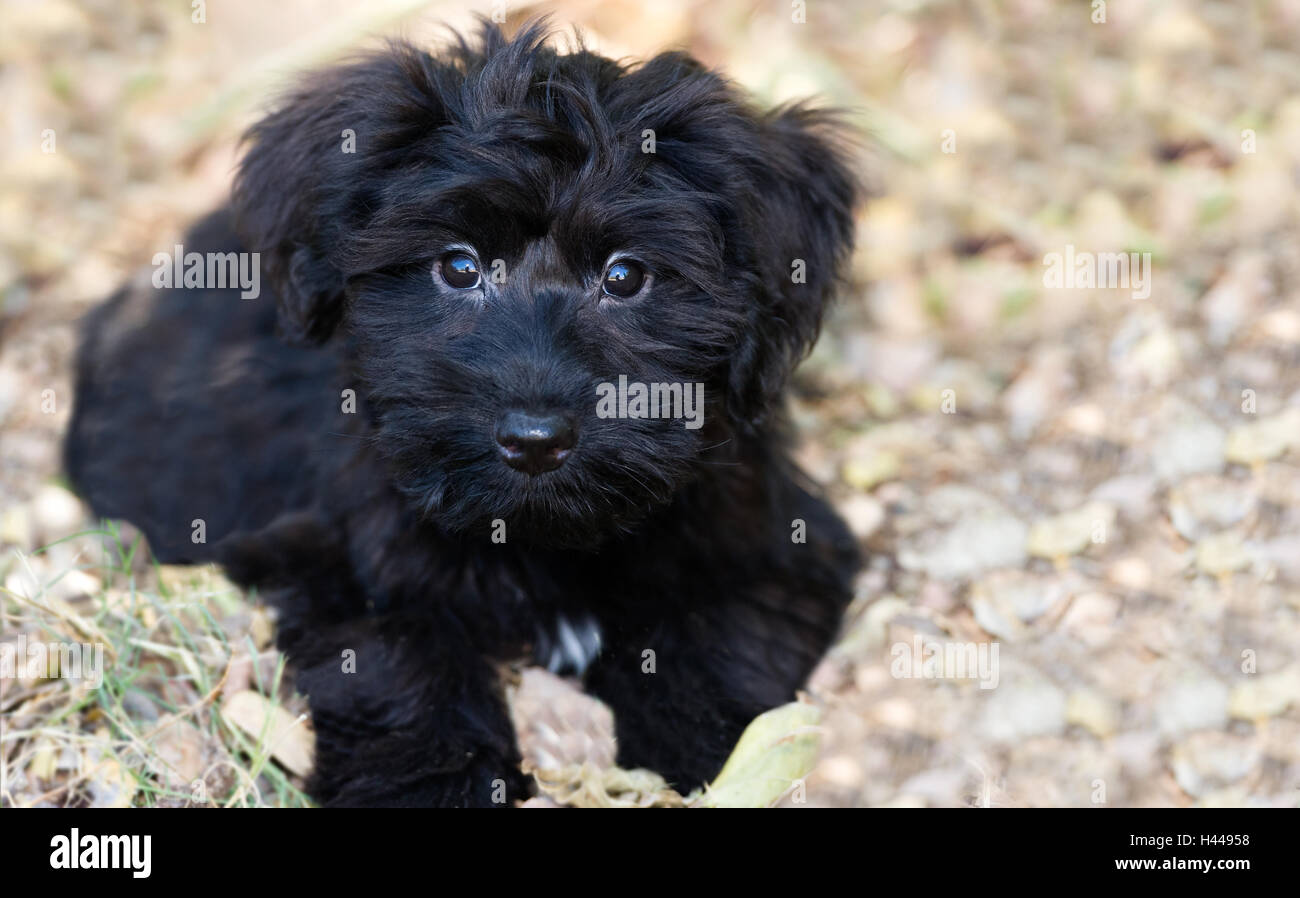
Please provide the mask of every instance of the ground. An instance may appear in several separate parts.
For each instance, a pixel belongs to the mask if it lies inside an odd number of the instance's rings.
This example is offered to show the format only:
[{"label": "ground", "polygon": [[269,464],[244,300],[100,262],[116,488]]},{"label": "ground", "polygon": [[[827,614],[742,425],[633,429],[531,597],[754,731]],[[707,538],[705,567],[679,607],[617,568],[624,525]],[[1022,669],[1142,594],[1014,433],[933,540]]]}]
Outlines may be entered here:
[{"label": "ground", "polygon": [[[877,198],[862,211],[852,281],[795,384],[801,460],[849,519],[871,558],[841,641],[810,682],[807,700],[821,708],[820,753],[811,773],[781,802],[795,806],[1297,805],[1300,800],[1300,48],[1300,3],[1138,1],[1111,4],[1020,2],[605,2],[510,6],[511,20],[549,9],[616,56],[681,44],[771,102],[813,93],[845,108],[862,133],[860,165]],[[103,530],[66,489],[58,473],[58,440],[67,420],[74,324],[79,315],[181,238],[186,223],[222,201],[237,154],[236,136],[290,71],[331,58],[374,32],[436,36],[436,20],[468,21],[462,4],[303,2],[210,4],[201,23],[181,3],[5,3],[0,48],[5,144],[0,149],[0,640],[101,642],[108,648],[103,688],[68,680],[0,679],[0,805],[300,805],[311,732],[271,640],[270,614],[209,569],[156,568],[126,530]],[[650,783],[614,782],[607,713],[552,677],[525,672],[514,699],[526,752],[558,801],[598,805],[613,791],[673,804]],[[1150,252],[1150,289],[1064,288],[1044,281],[1052,253]],[[907,663],[918,646],[986,654],[985,681]]]}]

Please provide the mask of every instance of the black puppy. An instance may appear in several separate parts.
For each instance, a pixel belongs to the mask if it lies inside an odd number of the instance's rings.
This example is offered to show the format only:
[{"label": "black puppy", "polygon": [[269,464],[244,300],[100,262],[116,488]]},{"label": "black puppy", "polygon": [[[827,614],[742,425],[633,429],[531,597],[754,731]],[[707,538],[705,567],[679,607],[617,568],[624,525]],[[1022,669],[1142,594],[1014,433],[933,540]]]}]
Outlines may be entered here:
[{"label": "black puppy", "polygon": [[[779,414],[782,385],[811,344],[852,242],[855,187],[826,115],[801,107],[757,113],[720,77],[678,52],[630,68],[587,51],[557,54],[537,23],[511,41],[493,27],[435,57],[404,44],[310,77],[251,132],[230,209],[213,214],[185,239],[186,275],[174,282],[162,260],[150,286],[127,287],[88,317],[78,361],[75,409],[66,447],[66,469],[98,515],[133,521],[163,563],[221,562],[236,583],[258,587],[280,611],[279,644],[297,666],[318,735],[312,794],[329,805],[488,805],[527,794],[495,663],[526,657],[584,677],[586,688],[613,708],[621,765],[653,768],[684,792],[714,777],[745,725],[761,711],[790,700],[835,635],[859,558],[852,537],[827,504],[811,495],[788,459]],[[257,253],[275,297],[210,281],[231,260]],[[243,253],[192,270],[187,253]]]}]

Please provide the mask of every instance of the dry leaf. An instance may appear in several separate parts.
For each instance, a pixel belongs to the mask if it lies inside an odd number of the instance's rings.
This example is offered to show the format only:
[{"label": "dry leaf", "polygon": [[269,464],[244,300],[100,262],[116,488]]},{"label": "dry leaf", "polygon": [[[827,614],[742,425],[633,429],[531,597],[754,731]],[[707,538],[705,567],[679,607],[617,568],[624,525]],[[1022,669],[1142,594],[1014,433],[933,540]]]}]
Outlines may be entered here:
[{"label": "dry leaf", "polygon": [[306,776],[312,768],[314,752],[314,735],[305,718],[297,718],[284,709],[273,705],[257,692],[246,690],[232,696],[223,703],[222,712],[227,719],[268,749],[273,757],[283,766],[296,775]]},{"label": "dry leaf", "polygon": [[793,702],[759,715],[745,730],[718,777],[707,787],[698,804],[705,807],[767,807],[774,803],[812,770],[818,753],[821,710],[816,706],[800,702]]}]

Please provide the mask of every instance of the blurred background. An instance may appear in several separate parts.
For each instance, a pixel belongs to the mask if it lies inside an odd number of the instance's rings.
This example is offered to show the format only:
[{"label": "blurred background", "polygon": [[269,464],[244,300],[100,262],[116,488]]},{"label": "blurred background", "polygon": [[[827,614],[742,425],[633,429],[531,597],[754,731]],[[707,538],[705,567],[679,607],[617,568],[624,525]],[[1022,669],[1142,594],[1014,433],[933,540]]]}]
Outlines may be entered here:
[{"label": "blurred background", "polygon": [[[435,46],[454,28],[502,10],[510,26],[548,12],[558,30],[578,26],[595,50],[631,59],[683,47],[769,103],[812,95],[845,109],[864,137],[858,163],[877,197],[862,210],[852,281],[796,382],[793,412],[801,434],[800,461],[829,492],[871,555],[843,639],[808,686],[823,711],[821,756],[800,797],[810,806],[1297,806],[1300,793],[1300,1],[1054,0],[575,0],[553,3],[341,2],[2,0],[0,33],[0,638],[105,642],[111,663],[102,689],[56,680],[0,679],[0,805],[300,804],[311,735],[270,641],[271,620],[213,571],[151,567],[126,532],[100,533],[58,475],[58,439],[67,420],[76,318],[182,237],[187,223],[226,200],[240,133],[293,74],[395,33]],[[608,718],[561,682],[532,671],[514,693],[526,752],[541,769],[608,763]],[[1067,250],[1151,253],[1151,290],[1046,288],[1044,259]],[[999,645],[998,684],[893,676],[892,648],[922,642]],[[573,774],[558,800],[609,802],[587,774]]]}]

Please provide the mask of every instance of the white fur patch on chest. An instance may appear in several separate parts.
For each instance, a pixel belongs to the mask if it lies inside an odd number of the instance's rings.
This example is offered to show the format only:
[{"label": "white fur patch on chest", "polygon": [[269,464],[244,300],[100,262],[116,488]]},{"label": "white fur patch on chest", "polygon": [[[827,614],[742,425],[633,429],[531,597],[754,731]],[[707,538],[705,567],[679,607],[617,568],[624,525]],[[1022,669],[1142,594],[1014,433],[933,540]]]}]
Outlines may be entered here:
[{"label": "white fur patch on chest", "polygon": [[598,655],[601,647],[602,638],[599,626],[594,619],[587,615],[575,620],[563,614],[557,614],[551,630],[541,635],[537,651],[537,661],[546,665],[549,671],[558,675],[581,675]]}]

